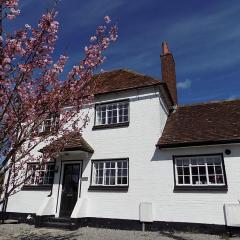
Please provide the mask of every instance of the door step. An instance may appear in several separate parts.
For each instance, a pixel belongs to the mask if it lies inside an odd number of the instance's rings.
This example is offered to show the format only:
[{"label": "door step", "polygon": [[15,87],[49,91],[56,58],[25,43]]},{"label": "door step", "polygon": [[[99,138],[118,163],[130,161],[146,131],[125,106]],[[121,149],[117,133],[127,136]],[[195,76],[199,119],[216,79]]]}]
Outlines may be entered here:
[{"label": "door step", "polygon": [[37,216],[36,218],[35,227],[40,227],[53,228],[69,230],[75,230],[79,228],[79,227],[75,219],[69,218],[59,218],[44,216]]}]

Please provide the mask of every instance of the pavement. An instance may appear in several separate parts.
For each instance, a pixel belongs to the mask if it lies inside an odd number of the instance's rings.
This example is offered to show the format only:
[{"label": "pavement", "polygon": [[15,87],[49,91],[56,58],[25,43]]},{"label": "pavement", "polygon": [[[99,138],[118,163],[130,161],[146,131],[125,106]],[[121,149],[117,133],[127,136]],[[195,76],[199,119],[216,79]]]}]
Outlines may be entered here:
[{"label": "pavement", "polygon": [[231,239],[236,240],[240,240],[239,236],[230,238],[228,235],[216,235],[202,234],[195,232],[152,232],[130,231],[119,230],[105,229],[84,227],[79,229],[75,231],[62,230],[45,228],[35,228],[34,226],[26,224],[0,224],[0,240],[16,240],[14,239],[23,240],[82,240],[207,240],[205,239],[214,240],[229,240]]}]

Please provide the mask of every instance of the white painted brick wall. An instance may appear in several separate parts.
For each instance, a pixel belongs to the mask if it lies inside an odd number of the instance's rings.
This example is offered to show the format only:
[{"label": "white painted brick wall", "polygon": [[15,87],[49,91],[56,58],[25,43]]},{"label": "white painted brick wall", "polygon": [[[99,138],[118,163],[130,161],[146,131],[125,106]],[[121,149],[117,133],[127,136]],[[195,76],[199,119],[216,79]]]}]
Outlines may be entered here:
[{"label": "white painted brick wall", "polygon": [[[88,188],[90,184],[91,166],[91,161],[84,161],[84,168],[83,177],[88,177],[88,181],[82,182],[81,189],[81,198],[88,198],[88,207],[86,213],[88,217],[118,218],[121,219],[139,219],[139,206],[140,202],[151,202],[153,205],[153,216],[155,221],[192,222],[196,223],[225,224],[224,220],[223,207],[224,203],[236,203],[240,198],[240,149],[239,145],[186,148],[159,151],[155,146],[160,136],[165,124],[167,116],[163,109],[160,105],[159,98],[151,88],[143,90],[133,91],[99,97],[98,102],[124,98],[130,98],[130,126],[125,128],[105,129],[92,131],[92,127],[94,123],[94,110],[91,111],[91,121],[84,131],[83,135],[86,141],[92,146],[95,151],[91,159],[129,158],[129,188],[128,192],[109,192],[103,191],[93,192],[89,192]],[[231,149],[232,154],[228,156],[224,156],[228,185],[228,192],[219,193],[213,192],[203,192],[199,193],[195,192],[173,192],[174,185],[173,166],[172,155],[200,154],[223,153],[226,148]],[[20,192],[13,197],[9,202],[8,211],[23,212],[36,212],[41,202],[48,192]],[[53,195],[57,201],[59,171],[56,176],[53,191]],[[85,157],[75,155],[70,158],[81,160]]]}]

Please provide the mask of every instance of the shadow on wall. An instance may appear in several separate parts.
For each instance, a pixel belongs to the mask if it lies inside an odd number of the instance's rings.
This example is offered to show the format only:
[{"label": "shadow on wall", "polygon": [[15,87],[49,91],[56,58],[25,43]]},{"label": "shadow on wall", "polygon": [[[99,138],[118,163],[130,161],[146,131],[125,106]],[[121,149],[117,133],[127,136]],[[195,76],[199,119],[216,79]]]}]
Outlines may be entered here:
[{"label": "shadow on wall", "polygon": [[[226,158],[230,158],[235,157],[239,158],[239,154],[240,154],[239,150],[239,146],[229,145],[220,145],[218,146],[215,145],[211,146],[192,146],[184,148],[177,148],[161,149],[161,150],[157,147],[155,147],[155,150],[153,155],[151,159],[151,161],[163,161],[172,160],[172,156],[175,155],[188,155],[207,154],[211,154],[218,153],[216,154],[222,153],[225,159]],[[229,151],[229,154],[224,153]]]},{"label": "shadow on wall", "polygon": [[151,159],[151,161],[167,161],[172,160],[172,156],[170,151],[170,153],[166,151],[164,152],[165,151],[160,151],[158,147],[155,147],[155,150]]}]

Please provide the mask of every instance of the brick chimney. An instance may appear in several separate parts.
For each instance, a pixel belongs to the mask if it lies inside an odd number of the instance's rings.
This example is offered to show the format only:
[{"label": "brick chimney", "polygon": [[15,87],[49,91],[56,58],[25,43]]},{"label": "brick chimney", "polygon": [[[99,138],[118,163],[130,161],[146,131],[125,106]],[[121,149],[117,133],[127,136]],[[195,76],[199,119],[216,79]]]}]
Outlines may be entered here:
[{"label": "brick chimney", "polygon": [[162,80],[162,81],[166,83],[167,86],[173,101],[175,106],[178,102],[177,97],[176,76],[175,69],[175,62],[172,54],[169,50],[167,42],[163,42],[162,45],[162,53],[160,56],[161,62]]}]

